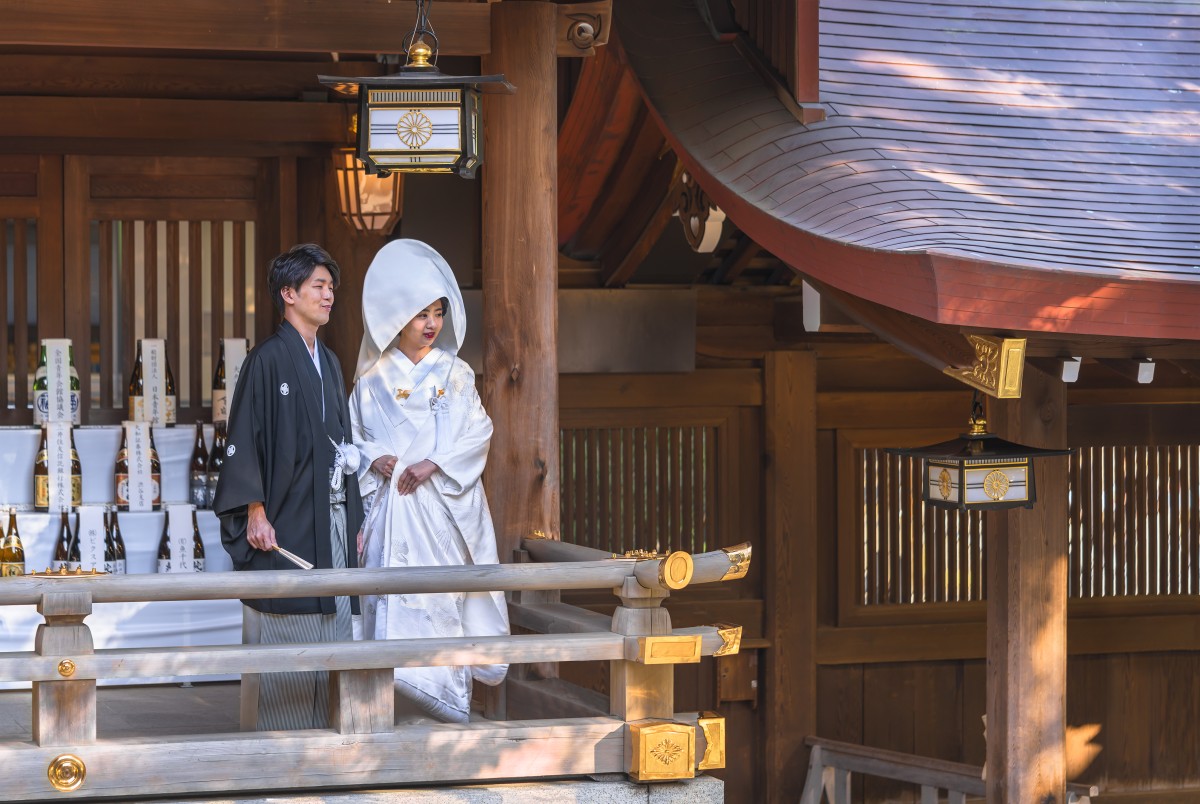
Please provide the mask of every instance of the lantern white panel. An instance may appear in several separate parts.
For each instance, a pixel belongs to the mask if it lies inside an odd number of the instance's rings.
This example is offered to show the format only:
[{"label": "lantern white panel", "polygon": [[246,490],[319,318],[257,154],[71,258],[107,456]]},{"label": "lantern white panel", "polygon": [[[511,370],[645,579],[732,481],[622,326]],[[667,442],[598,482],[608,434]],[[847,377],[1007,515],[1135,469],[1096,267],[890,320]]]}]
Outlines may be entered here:
[{"label": "lantern white panel", "polygon": [[965,471],[966,493],[966,503],[971,504],[986,504],[990,503],[1023,501],[1028,499],[1027,466],[1023,465],[1005,466],[991,466],[986,465],[978,467],[968,466]]},{"label": "lantern white panel", "polygon": [[933,501],[958,502],[960,498],[960,490],[958,486],[959,473],[956,466],[945,467],[937,464],[930,464],[927,470],[928,498]]},{"label": "lantern white panel", "polygon": [[371,109],[369,113],[369,150],[395,151],[404,150],[461,151],[460,113],[458,107],[433,108],[387,107]]}]

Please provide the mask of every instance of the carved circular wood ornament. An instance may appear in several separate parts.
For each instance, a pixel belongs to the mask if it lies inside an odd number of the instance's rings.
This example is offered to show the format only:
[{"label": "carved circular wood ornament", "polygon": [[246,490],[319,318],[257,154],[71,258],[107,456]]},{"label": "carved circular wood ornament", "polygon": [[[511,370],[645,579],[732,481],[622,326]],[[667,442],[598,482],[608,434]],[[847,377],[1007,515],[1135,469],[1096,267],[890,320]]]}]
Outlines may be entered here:
[{"label": "carved circular wood ornament", "polygon": [[698,253],[712,253],[720,241],[726,214],[714,205],[689,173],[685,172],[680,176],[681,188],[676,207],[676,213],[683,227],[685,238],[692,249]]}]

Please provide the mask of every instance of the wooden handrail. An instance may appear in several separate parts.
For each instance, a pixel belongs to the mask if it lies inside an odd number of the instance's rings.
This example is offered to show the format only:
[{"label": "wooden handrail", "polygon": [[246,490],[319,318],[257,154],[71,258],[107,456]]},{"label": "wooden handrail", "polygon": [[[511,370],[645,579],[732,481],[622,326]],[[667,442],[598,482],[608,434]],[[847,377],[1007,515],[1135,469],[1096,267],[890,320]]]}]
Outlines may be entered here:
[{"label": "wooden handrail", "polygon": [[[951,802],[963,801],[966,796],[986,796],[986,784],[982,776],[982,768],[978,766],[809,736],[804,741],[812,749],[807,780],[800,804],[819,804],[822,795],[830,789],[849,790],[849,773],[865,774],[949,792]],[[1099,787],[1072,783],[1067,785],[1068,804],[1089,804],[1091,798],[1099,795]],[[830,771],[841,772],[838,779]],[[829,800],[833,801],[835,796],[831,794]]]}]

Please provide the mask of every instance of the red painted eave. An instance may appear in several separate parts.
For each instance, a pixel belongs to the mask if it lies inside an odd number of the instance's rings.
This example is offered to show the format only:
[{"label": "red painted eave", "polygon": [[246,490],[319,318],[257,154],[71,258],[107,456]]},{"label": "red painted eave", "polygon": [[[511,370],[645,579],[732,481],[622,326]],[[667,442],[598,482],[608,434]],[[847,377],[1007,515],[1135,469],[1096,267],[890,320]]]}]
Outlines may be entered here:
[{"label": "red painted eave", "polygon": [[[898,125],[884,136],[847,112],[830,124],[804,126],[780,113],[782,106],[727,44],[714,40],[686,4],[616,0],[616,18],[627,56],[648,106],[687,169],[742,231],[797,270],[839,290],[938,323],[983,329],[1200,341],[1200,266],[1200,214],[1192,184],[1200,188],[1198,155],[1181,148],[1193,134],[1141,136],[1137,130],[1119,143],[1131,153],[1149,153],[1123,175],[1102,137],[1094,141],[1065,123],[1065,148],[1074,136],[1082,150],[1095,147],[1097,168],[1055,143],[1044,146],[1051,133],[1039,132],[1043,163],[1034,154],[1024,175],[1019,149],[1032,147],[1019,131],[973,154],[977,142],[945,136],[886,152],[911,129]],[[944,146],[946,154],[997,160],[1004,170],[981,171],[978,181],[966,167],[948,181],[934,170],[900,164],[907,154],[923,155]],[[1085,184],[1092,175],[1127,191],[1097,193]],[[1162,112],[1172,124],[1196,114],[1187,105]],[[1005,106],[988,107],[988,124],[1003,125]],[[1157,136],[1164,142],[1162,159],[1153,146]],[[937,127],[925,120],[917,138]],[[1166,180],[1155,174],[1175,172],[1184,178]],[[1080,198],[1055,191],[1060,182]],[[897,243],[897,248],[873,247],[871,242]],[[875,0],[873,10],[886,10],[887,2]],[[1073,84],[1065,94],[1082,92]]]}]

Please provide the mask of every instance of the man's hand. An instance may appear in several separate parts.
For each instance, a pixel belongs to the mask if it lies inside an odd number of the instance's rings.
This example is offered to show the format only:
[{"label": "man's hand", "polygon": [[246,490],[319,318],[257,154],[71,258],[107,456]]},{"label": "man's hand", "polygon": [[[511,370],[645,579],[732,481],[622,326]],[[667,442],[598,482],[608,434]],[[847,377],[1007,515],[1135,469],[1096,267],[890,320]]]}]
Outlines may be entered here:
[{"label": "man's hand", "polygon": [[264,506],[262,502],[252,502],[248,506],[247,540],[251,546],[258,550],[269,551],[273,550],[278,546],[275,535],[275,530],[266,517]]},{"label": "man's hand", "polygon": [[428,479],[440,467],[428,458],[408,467],[399,475],[396,486],[399,494],[403,496],[413,493],[419,485]]},{"label": "man's hand", "polygon": [[373,461],[370,468],[379,473],[386,479],[390,479],[398,459],[393,455],[383,455]]}]

